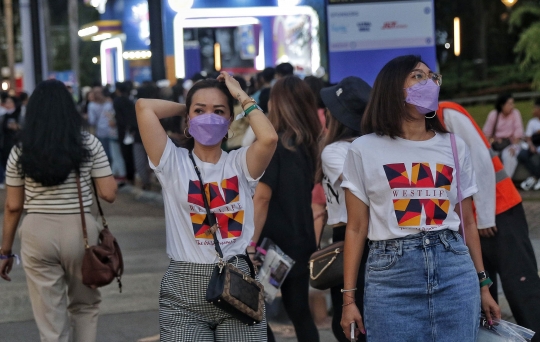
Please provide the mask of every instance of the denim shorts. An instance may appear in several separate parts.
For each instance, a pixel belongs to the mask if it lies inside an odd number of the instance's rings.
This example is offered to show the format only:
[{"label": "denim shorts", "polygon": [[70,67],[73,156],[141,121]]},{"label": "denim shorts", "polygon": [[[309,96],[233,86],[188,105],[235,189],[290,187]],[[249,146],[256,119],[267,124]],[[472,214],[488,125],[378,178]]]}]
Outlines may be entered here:
[{"label": "denim shorts", "polygon": [[472,342],[476,341],[480,315],[480,289],[476,272],[467,247],[458,233],[450,230],[424,232],[398,239],[378,241],[371,241],[366,270],[366,279],[364,297],[364,321],[368,342],[410,341],[427,341]]}]

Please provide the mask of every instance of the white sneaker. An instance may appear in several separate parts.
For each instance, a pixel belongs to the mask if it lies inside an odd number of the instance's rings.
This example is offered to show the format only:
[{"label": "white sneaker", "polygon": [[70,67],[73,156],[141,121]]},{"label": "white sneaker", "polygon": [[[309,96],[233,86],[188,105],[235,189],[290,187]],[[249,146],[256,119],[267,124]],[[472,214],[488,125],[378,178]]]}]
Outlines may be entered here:
[{"label": "white sneaker", "polygon": [[[534,177],[530,176],[524,181],[520,185],[523,190],[527,191],[531,189],[534,186],[538,184],[537,180]],[[539,188],[540,190],[540,186],[539,184]]]},{"label": "white sneaker", "polygon": [[540,190],[540,178],[533,187],[533,190],[538,191],[536,190]]}]

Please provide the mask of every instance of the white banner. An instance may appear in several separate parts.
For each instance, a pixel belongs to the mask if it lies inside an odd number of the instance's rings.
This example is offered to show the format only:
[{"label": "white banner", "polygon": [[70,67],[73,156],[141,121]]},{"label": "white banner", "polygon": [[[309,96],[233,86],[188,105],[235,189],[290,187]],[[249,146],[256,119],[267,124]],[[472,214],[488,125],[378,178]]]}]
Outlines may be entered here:
[{"label": "white banner", "polygon": [[328,28],[329,48],[330,52],[367,50],[432,46],[434,45],[434,24],[432,0],[421,1],[353,4],[347,5],[328,5]]}]

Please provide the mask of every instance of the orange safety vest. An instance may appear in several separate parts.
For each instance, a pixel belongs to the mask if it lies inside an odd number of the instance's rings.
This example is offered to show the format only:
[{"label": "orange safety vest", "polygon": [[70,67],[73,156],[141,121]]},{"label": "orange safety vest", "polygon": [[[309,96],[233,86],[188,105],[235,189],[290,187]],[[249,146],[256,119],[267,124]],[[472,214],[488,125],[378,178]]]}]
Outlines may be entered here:
[{"label": "orange safety vest", "polygon": [[456,103],[444,101],[439,103],[439,107],[436,113],[442,124],[446,127],[444,121],[444,109],[453,109],[466,116],[467,116],[476,129],[478,133],[483,140],[486,146],[490,151],[494,168],[496,175],[496,215],[506,211],[522,202],[521,196],[514,185],[511,179],[507,174],[501,161],[498,155],[491,150],[491,146],[487,139],[478,125],[468,112],[463,107]]}]

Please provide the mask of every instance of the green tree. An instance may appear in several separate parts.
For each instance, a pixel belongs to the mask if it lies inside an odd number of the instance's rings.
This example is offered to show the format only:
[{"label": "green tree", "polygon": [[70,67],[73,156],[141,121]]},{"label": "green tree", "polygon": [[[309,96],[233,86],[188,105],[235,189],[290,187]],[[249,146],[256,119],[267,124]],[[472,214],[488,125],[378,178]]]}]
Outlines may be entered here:
[{"label": "green tree", "polygon": [[535,89],[540,89],[540,1],[531,1],[515,9],[512,13],[509,21],[511,30],[522,30],[517,43],[514,48],[514,52],[518,54],[521,70],[529,70],[533,76],[533,82],[532,87]]}]

